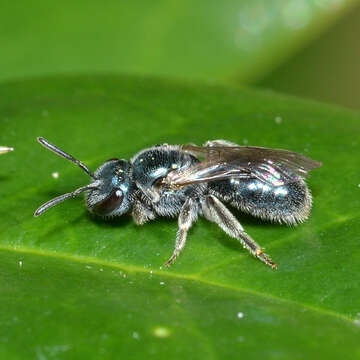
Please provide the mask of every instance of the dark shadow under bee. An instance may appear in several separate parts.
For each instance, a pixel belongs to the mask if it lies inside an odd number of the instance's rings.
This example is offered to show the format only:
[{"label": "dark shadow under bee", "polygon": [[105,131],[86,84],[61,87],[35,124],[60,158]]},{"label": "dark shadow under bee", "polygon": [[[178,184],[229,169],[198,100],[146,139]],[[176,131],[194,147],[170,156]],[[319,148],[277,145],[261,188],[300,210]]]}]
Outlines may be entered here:
[{"label": "dark shadow under bee", "polygon": [[[43,138],[38,138],[39,142],[48,149],[76,164],[92,178],[92,182],[73,191],[59,196],[42,205],[33,215],[38,216],[56,204],[85,192],[87,209],[92,213],[99,216],[98,224],[110,218],[116,218],[124,214],[131,214],[136,224],[141,225],[159,216],[178,217],[178,230],[173,254],[165,265],[170,266],[184,248],[189,230],[198,217],[202,216],[217,225],[230,236],[235,239],[254,256],[273,268],[277,266],[253,239],[249,236],[236,218],[223,203],[226,203],[251,216],[281,224],[294,225],[307,219],[311,211],[312,197],[305,181],[309,171],[318,167],[322,164],[292,151],[238,145],[224,140],[209,141],[201,147],[193,145],[158,145],[141,151],[128,161],[123,159],[112,159],[105,162],[93,173],[81,162]],[[122,222],[110,222],[109,226],[121,226]]]}]

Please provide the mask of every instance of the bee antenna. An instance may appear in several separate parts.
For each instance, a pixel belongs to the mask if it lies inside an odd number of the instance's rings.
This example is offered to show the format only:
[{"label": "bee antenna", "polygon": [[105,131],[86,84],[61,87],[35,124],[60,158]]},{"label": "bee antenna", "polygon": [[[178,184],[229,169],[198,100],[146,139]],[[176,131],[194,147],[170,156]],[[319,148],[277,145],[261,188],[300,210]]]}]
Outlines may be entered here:
[{"label": "bee antenna", "polygon": [[41,145],[58,155],[76,164],[77,165],[91,177],[95,180],[96,178],[94,175],[87,166],[80,161],[74,158],[74,157],[60,149],[56,146],[52,144],[44,138],[42,137],[38,137],[37,140]]},{"label": "bee antenna", "polygon": [[40,215],[46,211],[50,208],[70,198],[74,198],[80,194],[86,191],[93,189],[98,189],[99,181],[95,181],[95,182],[85,186],[79,188],[72,192],[61,195],[51,200],[50,200],[42,205],[35,211],[34,216],[36,217]]}]

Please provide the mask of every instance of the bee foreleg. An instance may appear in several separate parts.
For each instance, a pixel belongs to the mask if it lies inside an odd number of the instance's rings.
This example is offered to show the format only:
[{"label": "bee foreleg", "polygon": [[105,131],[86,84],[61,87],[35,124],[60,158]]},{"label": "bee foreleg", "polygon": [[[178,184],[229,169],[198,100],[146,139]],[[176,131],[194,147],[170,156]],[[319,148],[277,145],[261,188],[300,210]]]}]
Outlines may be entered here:
[{"label": "bee foreleg", "polygon": [[271,267],[276,268],[277,266],[271,259],[269,256],[264,253],[260,247],[245,231],[241,225],[231,212],[226,208],[224,204],[213,195],[208,195],[205,199],[202,204],[202,208],[204,216],[209,220],[216,223],[218,226],[230,236],[240,241],[244,248],[245,248],[253,255]]},{"label": "bee foreleg", "polygon": [[177,233],[174,252],[168,261],[164,265],[168,267],[171,265],[183,249],[185,247],[187,235],[188,231],[192,225],[197,219],[198,215],[198,206],[197,202],[190,198],[188,198],[182,207],[178,220],[178,224],[179,228]]},{"label": "bee foreleg", "polygon": [[155,214],[148,208],[139,201],[137,199],[134,203],[131,214],[135,223],[138,225],[142,225],[147,222],[147,221],[152,220],[155,218]]}]

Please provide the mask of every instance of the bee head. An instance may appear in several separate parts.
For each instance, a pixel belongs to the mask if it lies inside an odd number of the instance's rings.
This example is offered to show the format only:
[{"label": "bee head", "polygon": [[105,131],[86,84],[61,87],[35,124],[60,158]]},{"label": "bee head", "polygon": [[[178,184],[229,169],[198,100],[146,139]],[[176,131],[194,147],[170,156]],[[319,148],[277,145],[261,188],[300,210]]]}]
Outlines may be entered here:
[{"label": "bee head", "polygon": [[132,192],[133,188],[132,175],[132,169],[130,163],[125,160],[114,159],[106,162],[102,165],[93,174],[82,162],[60,149],[43,138],[38,138],[39,143],[51,151],[64,158],[76,164],[92,178],[92,182],[88,185],[78,188],[72,192],[61,195],[47,202],[41,206],[35,211],[34,216],[38,216],[50,208],[70,198],[73,198],[86,191],[86,201],[89,211],[97,215],[108,217],[120,215],[125,213],[130,210],[132,202]]},{"label": "bee head", "polygon": [[86,195],[86,201],[89,211],[97,215],[105,217],[110,217],[122,215],[130,210],[132,203],[132,193],[134,188],[132,178],[132,169],[130,163],[125,160],[113,159],[107,161],[103,164],[95,171],[94,175],[98,183],[97,187],[88,191]]}]

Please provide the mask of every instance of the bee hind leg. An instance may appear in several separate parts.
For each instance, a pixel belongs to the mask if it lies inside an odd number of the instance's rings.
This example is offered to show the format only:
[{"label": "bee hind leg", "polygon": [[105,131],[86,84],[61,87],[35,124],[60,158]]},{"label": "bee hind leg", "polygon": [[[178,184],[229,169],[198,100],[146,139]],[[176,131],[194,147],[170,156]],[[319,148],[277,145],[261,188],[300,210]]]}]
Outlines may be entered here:
[{"label": "bee hind leg", "polygon": [[245,231],[241,225],[231,212],[227,209],[223,203],[213,195],[207,195],[202,203],[202,208],[204,216],[210,221],[215,223],[224,231],[230,236],[240,241],[243,247],[247,249],[251,254],[259,259],[272,268],[276,268],[277,266],[271,259],[270,257],[263,252],[261,248]]},{"label": "bee hind leg", "polygon": [[175,248],[172,255],[168,261],[164,264],[167,268],[173,263],[185,246],[188,232],[192,225],[197,219],[198,215],[198,206],[197,202],[190,198],[188,198],[182,207],[178,220],[178,224],[179,228],[176,237]]}]

